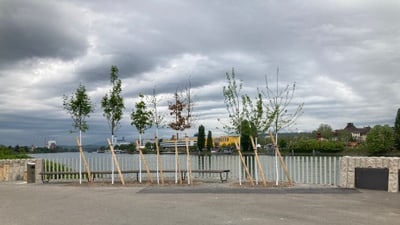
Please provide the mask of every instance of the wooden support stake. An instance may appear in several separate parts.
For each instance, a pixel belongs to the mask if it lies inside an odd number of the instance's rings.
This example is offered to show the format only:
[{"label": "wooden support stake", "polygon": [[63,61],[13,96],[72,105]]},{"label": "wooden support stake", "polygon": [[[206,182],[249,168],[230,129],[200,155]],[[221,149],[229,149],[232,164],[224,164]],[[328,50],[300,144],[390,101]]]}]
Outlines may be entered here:
[{"label": "wooden support stake", "polygon": [[268,186],[267,185],[265,177],[258,154],[257,150],[257,146],[255,145],[254,140],[252,136],[250,136],[251,142],[253,147],[256,160],[256,164],[257,164],[260,175],[262,179],[263,183],[264,186]]},{"label": "wooden support stake", "polygon": [[156,148],[158,163],[159,173],[161,180],[161,184],[164,185],[164,181],[163,172],[162,164],[161,160],[159,147],[158,144],[158,138],[156,135],[155,140]]},{"label": "wooden support stake", "polygon": [[142,152],[141,147],[142,146],[140,146],[138,141],[136,141],[136,146],[139,146],[138,148],[140,156],[141,156],[143,162],[148,176],[150,183],[154,182],[152,181],[152,177],[147,163]]},{"label": "wooden support stake", "polygon": [[115,164],[117,168],[118,173],[121,181],[122,185],[125,185],[125,182],[121,172],[119,164],[115,154],[113,146],[110,140],[111,139],[107,139],[111,153]]},{"label": "wooden support stake", "polygon": [[282,156],[281,155],[279,148],[275,141],[274,136],[273,138],[272,132],[269,132],[270,137],[276,151],[282,167],[288,180],[289,185],[292,185],[291,177],[290,176],[285,163]]},{"label": "wooden support stake", "polygon": [[188,184],[192,184],[193,179],[191,167],[190,160],[189,146],[187,133],[186,135],[185,133],[186,150],[187,154],[187,168],[188,166],[187,170],[189,171],[189,175]]},{"label": "wooden support stake", "polygon": [[[181,174],[180,163],[178,152],[177,141],[177,140],[175,140],[175,156],[177,173],[176,176],[179,176],[179,182],[182,186],[183,182]],[[179,135],[175,136],[178,137],[178,136]]]},{"label": "wooden support stake", "polygon": [[241,151],[237,142],[235,141],[236,148],[238,152],[240,158],[243,166],[245,169],[247,179],[250,181],[251,186],[254,186],[254,182],[252,176],[251,176],[248,168],[242,155]]},{"label": "wooden support stake", "polygon": [[93,183],[93,178],[92,176],[87,162],[81,145],[79,140],[77,136],[76,138],[76,142],[80,152],[80,154],[84,163],[84,164],[88,177],[90,183]]}]

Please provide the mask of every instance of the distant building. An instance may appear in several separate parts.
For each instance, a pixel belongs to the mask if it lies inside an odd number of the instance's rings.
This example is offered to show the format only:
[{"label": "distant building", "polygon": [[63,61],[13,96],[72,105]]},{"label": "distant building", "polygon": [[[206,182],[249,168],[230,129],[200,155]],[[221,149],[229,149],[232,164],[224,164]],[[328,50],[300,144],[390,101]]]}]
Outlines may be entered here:
[{"label": "distant building", "polygon": [[113,137],[115,138],[114,145],[127,145],[132,144],[128,141],[126,141],[124,136],[123,135],[122,139],[118,139],[117,137]]},{"label": "distant building", "polygon": [[351,133],[353,139],[357,142],[364,142],[366,139],[368,133],[371,129],[371,127],[358,128],[353,124],[355,123],[350,122],[349,124],[348,122],[345,128],[340,130],[336,130],[336,133],[340,133],[341,132],[346,131]]},{"label": "distant building", "polygon": [[[172,140],[166,140],[161,142],[160,145],[163,148],[174,148],[175,146],[175,139],[170,139]],[[195,138],[189,138],[188,141],[188,145],[189,147],[196,146],[197,144],[197,137]],[[178,148],[181,147],[186,147],[186,140],[184,139],[179,139],[181,140],[177,140],[176,143]]]},{"label": "distant building", "polygon": [[56,141],[54,140],[49,140],[48,143],[47,148],[52,150],[56,149],[57,145],[56,146]]},{"label": "distant building", "polygon": [[222,137],[217,137],[213,138],[214,142],[214,146],[217,148],[224,147],[228,146],[235,145],[235,142],[239,144],[239,136],[220,136]]}]

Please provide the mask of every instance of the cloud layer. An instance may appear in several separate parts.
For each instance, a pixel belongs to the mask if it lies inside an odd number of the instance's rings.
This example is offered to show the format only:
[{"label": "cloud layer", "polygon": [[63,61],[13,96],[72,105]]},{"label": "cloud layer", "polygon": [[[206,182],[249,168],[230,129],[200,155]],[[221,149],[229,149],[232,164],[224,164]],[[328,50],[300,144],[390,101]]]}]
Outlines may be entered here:
[{"label": "cloud layer", "polygon": [[[265,76],[271,85],[276,85],[276,71],[279,66],[279,87],[296,82],[296,89],[293,106],[304,102],[304,114],[289,131],[310,131],[316,129],[320,123],[328,123],[335,129],[343,128],[347,122],[354,122],[356,126],[383,124],[392,125],[400,104],[399,86],[400,36],[400,4],[396,1],[284,1],[262,1],[242,2],[220,1],[135,1],[121,2],[97,1],[92,3],[85,1],[44,1],[2,0],[0,6],[0,144],[11,145],[41,145],[48,139],[55,139],[60,144],[73,144],[72,121],[61,106],[63,94],[71,95],[81,83],[85,85],[97,111],[88,119],[89,129],[84,140],[88,143],[105,142],[110,132],[100,106],[100,100],[109,89],[109,71],[112,64],[118,66],[123,85],[123,94],[126,106],[125,115],[117,135],[132,141],[137,137],[136,129],[130,125],[129,113],[133,110],[139,91],[150,95],[155,86],[161,100],[160,110],[166,112],[166,107],[176,89],[185,88],[190,78],[195,104],[196,127],[187,131],[190,136],[197,131],[197,126],[202,124],[215,135],[222,134],[217,118],[226,118],[227,114],[223,100],[222,87],[227,84],[225,73],[235,68],[237,78],[243,80],[245,93],[254,94],[257,88],[265,88]],[[161,133],[168,139],[173,131],[165,128]],[[147,133],[148,138],[154,134],[152,130]],[[167,116],[166,122],[173,120]]]}]

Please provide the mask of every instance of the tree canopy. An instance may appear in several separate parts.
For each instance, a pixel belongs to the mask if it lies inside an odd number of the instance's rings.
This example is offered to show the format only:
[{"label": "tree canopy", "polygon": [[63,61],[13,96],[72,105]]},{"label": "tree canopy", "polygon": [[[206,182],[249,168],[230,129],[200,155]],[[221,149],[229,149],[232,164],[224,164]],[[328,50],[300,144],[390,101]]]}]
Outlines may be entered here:
[{"label": "tree canopy", "polygon": [[400,107],[397,112],[397,113],[394,125],[394,139],[395,145],[398,150],[400,150]]},{"label": "tree canopy", "polygon": [[153,121],[150,119],[154,116],[153,115],[152,111],[148,110],[146,104],[144,100],[144,94],[140,93],[139,95],[140,99],[135,105],[136,111],[134,109],[131,115],[131,125],[134,125],[139,133],[141,135],[145,133],[145,131],[153,125]]},{"label": "tree canopy", "polygon": [[101,106],[103,109],[103,116],[106,117],[109,126],[112,134],[113,136],[120,125],[120,121],[123,115],[123,109],[125,108],[122,96],[120,95],[122,90],[121,85],[121,81],[118,77],[118,70],[117,66],[111,66],[110,80],[112,84],[112,89],[102,99]]},{"label": "tree canopy", "polygon": [[168,109],[170,110],[170,114],[173,118],[173,121],[168,124],[169,127],[177,131],[183,131],[186,129],[191,127],[192,125],[193,120],[192,116],[193,104],[191,97],[191,84],[189,79],[189,85],[184,92],[185,93],[178,93],[178,89],[174,94],[174,102],[170,103],[169,104]]},{"label": "tree canopy", "polygon": [[205,127],[202,125],[200,125],[198,129],[197,144],[199,152],[200,151],[202,151],[205,146]]},{"label": "tree canopy", "polygon": [[242,81],[238,81],[236,80],[234,68],[233,67],[230,75],[227,71],[226,76],[229,85],[223,87],[224,102],[226,106],[228,113],[229,120],[229,124],[224,124],[223,127],[225,129],[230,133],[240,134],[241,121],[243,120],[243,106],[242,104],[243,100],[243,96],[241,93],[242,85]]},{"label": "tree canopy", "polygon": [[209,151],[214,147],[213,144],[212,132],[210,131],[208,131],[207,140],[206,147],[208,151],[209,149]]},{"label": "tree canopy", "polygon": [[393,146],[394,142],[393,135],[394,134],[393,130],[390,126],[386,125],[382,126],[383,125],[375,125],[369,132],[367,136],[366,143],[371,154],[379,154],[387,152],[391,150]]},{"label": "tree canopy", "polygon": [[252,133],[250,122],[247,120],[243,120],[241,123],[241,136],[240,141],[241,147],[243,151],[250,151],[251,147],[251,143],[250,136]]},{"label": "tree canopy", "polygon": [[266,86],[265,91],[261,91],[267,100],[265,105],[264,103],[264,107],[268,113],[273,114],[270,116],[273,120],[273,125],[275,132],[279,132],[281,129],[289,127],[293,125],[296,121],[301,114],[302,116],[304,103],[300,103],[295,109],[294,111],[290,112],[288,109],[292,102],[296,88],[296,82],[291,85],[287,85],[283,88],[279,90],[278,81],[279,69],[278,67],[276,76],[277,76],[276,86],[276,90],[270,87],[268,81],[267,77],[265,78]]},{"label": "tree canopy", "polygon": [[319,134],[321,138],[327,139],[331,139],[333,136],[333,130],[331,126],[327,124],[321,123],[316,131],[317,133],[318,134]]},{"label": "tree canopy", "polygon": [[84,132],[88,130],[88,126],[86,122],[86,119],[93,110],[93,107],[90,99],[86,92],[86,89],[84,85],[80,84],[75,93],[70,97],[69,97],[65,95],[63,97],[63,107],[68,113],[71,117],[73,121],[74,128],[79,130],[80,131]]}]

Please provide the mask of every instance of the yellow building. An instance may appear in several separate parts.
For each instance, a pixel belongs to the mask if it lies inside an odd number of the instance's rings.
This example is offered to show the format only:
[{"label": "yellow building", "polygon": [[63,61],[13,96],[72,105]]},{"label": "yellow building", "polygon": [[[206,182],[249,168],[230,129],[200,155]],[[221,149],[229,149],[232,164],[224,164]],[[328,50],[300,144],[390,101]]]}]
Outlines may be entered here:
[{"label": "yellow building", "polygon": [[239,136],[219,136],[221,137],[217,137],[213,138],[215,148],[220,148],[218,147],[222,146],[220,147],[225,146],[235,145],[235,142],[239,144]]},{"label": "yellow building", "polygon": [[[215,148],[219,148],[224,146],[228,146],[235,145],[235,142],[239,144],[239,136],[222,136],[218,137],[214,137],[213,140],[213,147]],[[164,148],[171,148],[175,146],[175,140],[163,140],[165,141],[161,142],[160,146]],[[197,144],[197,137],[189,137],[188,140],[188,145],[191,146],[196,146]],[[177,142],[177,146],[180,147],[185,147],[186,143],[185,139],[179,139]],[[207,139],[206,137],[205,143],[207,143]]]}]

